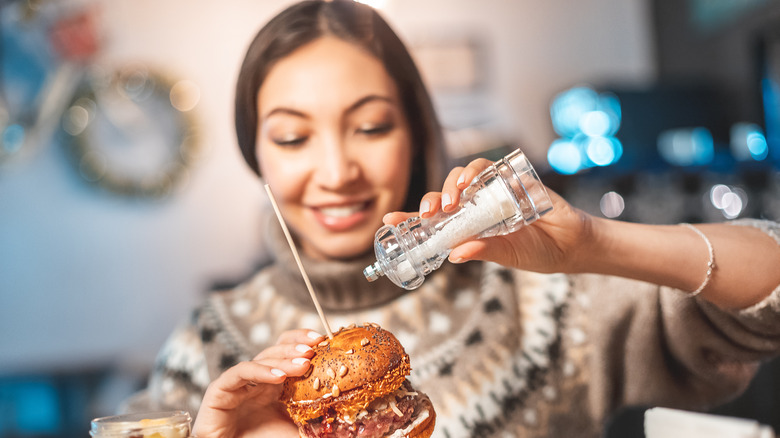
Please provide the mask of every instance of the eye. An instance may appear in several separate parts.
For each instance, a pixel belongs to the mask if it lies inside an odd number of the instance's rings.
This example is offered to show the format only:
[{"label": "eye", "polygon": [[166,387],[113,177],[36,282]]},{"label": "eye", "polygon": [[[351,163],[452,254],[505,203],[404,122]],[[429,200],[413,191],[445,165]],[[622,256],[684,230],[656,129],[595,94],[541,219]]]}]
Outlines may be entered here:
[{"label": "eye", "polygon": [[289,135],[282,137],[272,138],[273,143],[279,146],[284,147],[292,147],[299,146],[303,144],[307,141],[308,137],[304,136]]},{"label": "eye", "polygon": [[393,123],[381,123],[379,124],[368,124],[362,125],[355,131],[359,134],[370,136],[376,135],[380,135],[388,132],[393,129]]}]

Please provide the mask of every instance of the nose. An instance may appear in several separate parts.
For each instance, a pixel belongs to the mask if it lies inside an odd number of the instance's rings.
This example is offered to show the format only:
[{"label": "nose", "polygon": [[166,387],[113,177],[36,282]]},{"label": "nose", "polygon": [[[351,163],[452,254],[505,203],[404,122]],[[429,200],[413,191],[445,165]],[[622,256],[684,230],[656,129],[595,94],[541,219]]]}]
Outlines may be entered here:
[{"label": "nose", "polygon": [[316,180],[321,187],[332,190],[341,188],[349,185],[358,179],[360,174],[360,167],[352,152],[348,151],[344,146],[338,142],[333,142],[332,144],[324,148],[317,167],[317,171]]}]

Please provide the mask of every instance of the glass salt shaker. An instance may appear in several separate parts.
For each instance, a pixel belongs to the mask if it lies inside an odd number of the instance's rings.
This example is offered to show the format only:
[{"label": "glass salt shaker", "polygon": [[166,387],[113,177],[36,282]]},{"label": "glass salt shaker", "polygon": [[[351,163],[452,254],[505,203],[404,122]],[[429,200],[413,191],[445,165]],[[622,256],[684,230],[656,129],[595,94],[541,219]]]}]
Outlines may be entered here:
[{"label": "glass salt shaker", "polygon": [[90,436],[94,438],[191,438],[191,416],[185,411],[165,411],[161,412],[155,412],[121,415],[97,418],[91,421]]},{"label": "glass salt shaker", "polygon": [[426,220],[418,217],[411,218],[395,226],[385,225],[376,232],[374,245],[377,261],[364,269],[363,273],[369,282],[386,275],[394,284],[409,290],[415,289],[422,284],[426,275],[439,268],[454,247],[469,240],[509,234],[532,222],[552,210],[552,202],[537,174],[523,152],[518,149],[496,162],[479,174],[461,194],[459,206],[449,213],[440,212]]}]

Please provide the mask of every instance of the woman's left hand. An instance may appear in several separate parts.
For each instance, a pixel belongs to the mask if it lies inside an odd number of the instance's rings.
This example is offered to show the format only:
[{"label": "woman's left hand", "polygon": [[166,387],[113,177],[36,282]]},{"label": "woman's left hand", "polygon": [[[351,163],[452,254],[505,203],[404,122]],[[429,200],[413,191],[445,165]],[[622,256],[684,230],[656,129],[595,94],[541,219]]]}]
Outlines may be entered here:
[{"label": "woman's left hand", "polygon": [[309,360],[313,354],[311,347],[325,338],[308,330],[301,329],[284,332],[275,345],[258,354],[253,360],[242,362],[228,369],[209,385],[202,401],[193,429],[193,435],[199,438],[270,437],[299,437],[298,429],[291,421],[279,399],[281,392],[281,385],[288,376],[301,376],[310,366]]},{"label": "woman's left hand", "polygon": [[[469,241],[454,248],[449,256],[449,260],[454,263],[476,260],[492,261],[506,266],[539,272],[574,272],[580,270],[583,257],[587,257],[585,247],[592,234],[592,216],[572,206],[557,194],[547,189],[553,204],[553,210],[532,224],[508,235]],[[450,212],[454,210],[460,201],[460,194],[478,174],[493,162],[485,159],[476,159],[466,166],[453,169],[446,179],[441,192],[429,192],[422,199],[419,213],[408,213],[394,212],[384,216],[384,223],[393,225],[413,216],[428,218],[441,211]]]}]

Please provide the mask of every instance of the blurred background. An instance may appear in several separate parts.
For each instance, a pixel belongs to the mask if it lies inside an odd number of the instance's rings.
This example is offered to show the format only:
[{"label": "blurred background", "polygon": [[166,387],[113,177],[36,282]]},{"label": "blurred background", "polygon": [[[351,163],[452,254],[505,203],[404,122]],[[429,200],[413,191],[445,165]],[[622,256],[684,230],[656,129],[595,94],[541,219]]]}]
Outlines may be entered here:
[{"label": "blurred background", "polygon": [[[85,437],[90,418],[113,414],[121,400],[144,384],[157,350],[174,327],[210,290],[242,281],[267,260],[258,221],[266,202],[261,185],[241,160],[233,132],[233,86],[245,48],[258,28],[290,1],[209,0],[0,0],[0,429],[0,437]],[[550,0],[543,2],[495,0],[377,0],[371,4],[381,10],[411,48],[431,89],[449,138],[451,165],[479,156],[496,158],[519,146],[530,156],[545,182],[580,207],[596,215],[653,223],[716,221],[744,217],[780,220],[780,0]],[[775,361],[766,365],[746,395],[715,412],[752,418],[780,429],[780,368]],[[617,427],[630,422],[631,412],[613,422]]]}]

